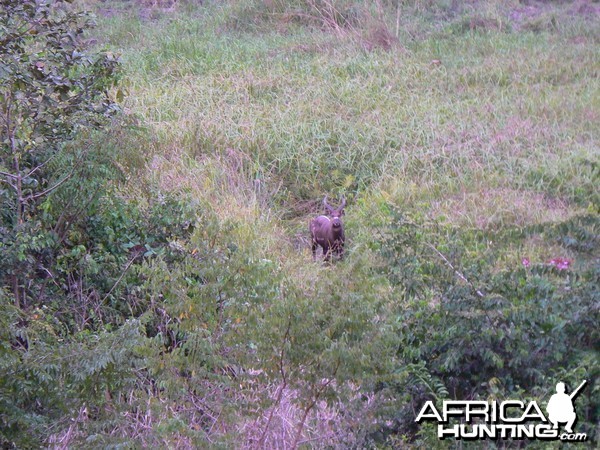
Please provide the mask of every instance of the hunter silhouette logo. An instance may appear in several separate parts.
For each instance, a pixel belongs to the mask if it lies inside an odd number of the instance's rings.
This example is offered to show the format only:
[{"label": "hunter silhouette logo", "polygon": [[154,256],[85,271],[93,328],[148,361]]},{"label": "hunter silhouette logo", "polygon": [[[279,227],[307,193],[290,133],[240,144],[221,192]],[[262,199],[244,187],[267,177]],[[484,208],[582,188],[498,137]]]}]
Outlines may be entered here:
[{"label": "hunter silhouette logo", "polygon": [[574,392],[569,395],[565,394],[565,384],[562,382],[557,383],[556,388],[556,394],[552,395],[549,401],[546,409],[548,413],[548,418],[553,425],[553,429],[558,429],[559,422],[566,422],[565,432],[573,433],[572,428],[577,419],[573,404],[573,401],[587,382],[585,379]]},{"label": "hunter silhouette logo", "polygon": [[[546,407],[547,417],[542,411],[536,401],[524,402],[519,400],[493,401],[474,400],[470,401],[454,400],[444,400],[440,412],[432,401],[427,401],[415,419],[418,424],[424,421],[433,421],[438,423],[438,435],[439,439],[454,438],[458,440],[513,439],[518,440],[530,439],[553,440],[582,442],[587,440],[586,433],[573,433],[573,427],[577,419],[573,402],[588,381],[584,380],[571,394],[566,394],[565,383],[559,382],[556,386],[556,393],[551,396]],[[559,433],[559,424],[565,424],[563,433]]]}]

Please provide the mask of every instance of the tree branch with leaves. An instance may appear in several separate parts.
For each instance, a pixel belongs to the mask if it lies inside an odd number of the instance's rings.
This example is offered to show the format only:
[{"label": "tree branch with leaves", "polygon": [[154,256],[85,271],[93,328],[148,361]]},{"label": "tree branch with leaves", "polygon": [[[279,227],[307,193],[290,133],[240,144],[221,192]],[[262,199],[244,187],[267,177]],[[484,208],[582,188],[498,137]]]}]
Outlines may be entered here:
[{"label": "tree branch with leaves", "polygon": [[[94,25],[88,14],[75,11],[67,1],[51,0],[41,2],[33,0],[12,1],[0,0],[0,210],[0,249],[8,255],[14,255],[13,260],[5,260],[16,305],[20,304],[22,293],[21,286],[28,250],[22,246],[16,251],[20,235],[40,233],[38,207],[46,198],[66,183],[73,176],[78,162],[85,158],[86,150],[66,146],[83,130],[96,129],[106,125],[118,108],[109,94],[117,79],[119,62],[116,56],[108,52],[89,52],[83,39],[84,30]],[[54,164],[56,156],[67,152],[76,152],[74,163]]]}]

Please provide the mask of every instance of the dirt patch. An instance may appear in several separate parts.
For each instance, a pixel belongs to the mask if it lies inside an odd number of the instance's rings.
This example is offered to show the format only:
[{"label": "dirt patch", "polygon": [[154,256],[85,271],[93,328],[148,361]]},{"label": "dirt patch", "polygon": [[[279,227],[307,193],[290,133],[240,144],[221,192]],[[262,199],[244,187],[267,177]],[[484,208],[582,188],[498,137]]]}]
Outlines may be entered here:
[{"label": "dirt patch", "polygon": [[378,49],[382,49],[389,52],[395,45],[399,44],[398,40],[384,23],[380,23],[371,28],[365,35],[363,39],[365,49],[368,51],[372,51]]}]

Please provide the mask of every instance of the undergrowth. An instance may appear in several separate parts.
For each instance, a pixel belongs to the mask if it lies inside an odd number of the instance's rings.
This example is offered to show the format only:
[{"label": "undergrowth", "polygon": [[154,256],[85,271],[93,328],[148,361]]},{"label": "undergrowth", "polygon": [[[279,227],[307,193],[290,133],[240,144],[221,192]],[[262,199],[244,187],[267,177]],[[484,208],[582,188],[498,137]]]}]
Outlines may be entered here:
[{"label": "undergrowth", "polygon": [[[428,399],[533,399],[544,405],[558,380],[573,386],[585,378],[591,382],[577,402],[578,428],[592,445],[598,441],[599,197],[598,117],[599,8],[594,2],[402,1],[357,2],[346,0],[203,2],[181,1],[81,2],[95,11],[98,26],[86,34],[87,45],[121,56],[120,82],[107,93],[121,104],[122,114],[102,130],[78,135],[47,167],[68,172],[70,149],[86,148],[86,160],[75,176],[31,211],[40,227],[19,235],[19,247],[0,241],[27,268],[16,305],[12,286],[1,276],[0,442],[6,447],[116,446],[198,448],[373,448],[442,447],[433,428],[414,423],[415,413]],[[308,244],[308,220],[319,212],[323,196],[346,197],[346,259],[330,265],[312,261]],[[507,447],[519,444],[507,441],[489,445]],[[4,217],[1,232],[13,225]]]}]

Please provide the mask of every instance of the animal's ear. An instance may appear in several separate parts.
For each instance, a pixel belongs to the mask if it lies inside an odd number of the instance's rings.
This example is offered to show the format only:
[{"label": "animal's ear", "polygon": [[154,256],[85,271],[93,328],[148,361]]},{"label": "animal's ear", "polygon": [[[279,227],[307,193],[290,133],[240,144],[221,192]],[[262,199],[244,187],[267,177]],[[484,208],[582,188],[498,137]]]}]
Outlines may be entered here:
[{"label": "animal's ear", "polygon": [[333,211],[333,207],[329,205],[329,204],[327,200],[327,195],[326,195],[323,201],[323,203],[328,212],[332,213],[331,212]]}]

